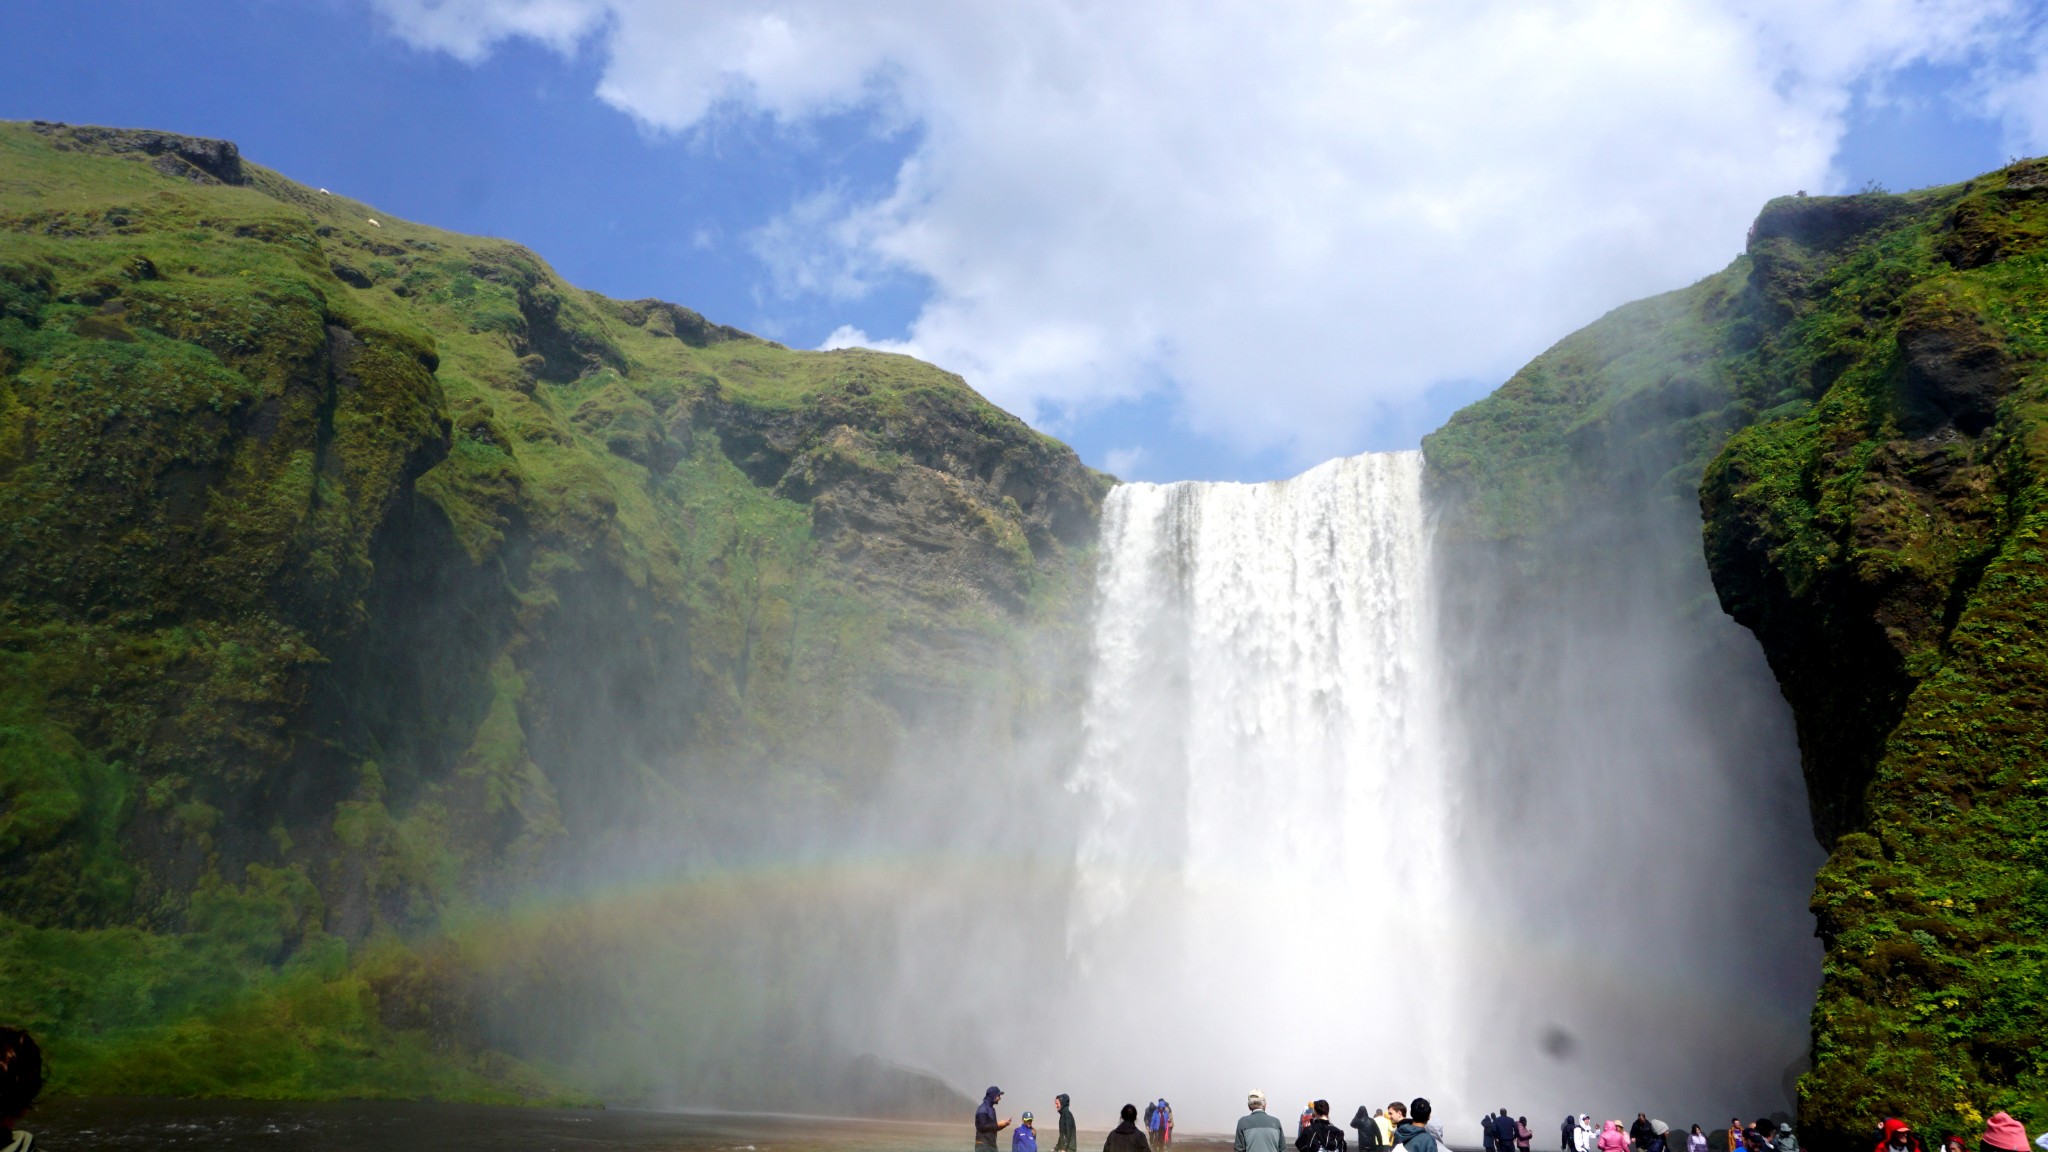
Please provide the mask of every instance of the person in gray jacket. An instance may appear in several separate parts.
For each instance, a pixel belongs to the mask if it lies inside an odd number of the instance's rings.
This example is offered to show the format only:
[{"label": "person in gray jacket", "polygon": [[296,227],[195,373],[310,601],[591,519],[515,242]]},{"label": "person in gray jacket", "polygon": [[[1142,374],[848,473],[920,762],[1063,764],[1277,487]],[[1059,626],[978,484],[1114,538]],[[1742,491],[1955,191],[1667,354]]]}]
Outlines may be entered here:
[{"label": "person in gray jacket", "polygon": [[1237,1122],[1235,1133],[1234,1152],[1284,1152],[1284,1130],[1279,1120],[1266,1112],[1266,1099],[1263,1092],[1254,1089],[1248,1096],[1248,1113]]}]

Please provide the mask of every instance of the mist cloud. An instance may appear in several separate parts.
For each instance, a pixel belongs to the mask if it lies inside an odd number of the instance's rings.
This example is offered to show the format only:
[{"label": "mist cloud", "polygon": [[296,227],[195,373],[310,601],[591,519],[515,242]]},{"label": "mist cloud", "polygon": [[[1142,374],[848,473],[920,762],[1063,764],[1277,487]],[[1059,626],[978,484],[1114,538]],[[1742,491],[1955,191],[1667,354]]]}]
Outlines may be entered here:
[{"label": "mist cloud", "polygon": [[1685,284],[1727,262],[1762,200],[1795,189],[1824,190],[1855,88],[1917,63],[1964,64],[1979,78],[1966,98],[2008,124],[2017,149],[2048,146],[2033,17],[2000,0],[1825,0],[1793,6],[1737,0],[1397,0],[1263,4],[1162,0],[1019,0],[1003,4],[931,4],[908,0],[667,3],[663,0],[372,0],[406,41],[474,61],[512,37],[601,58],[600,96],[655,131],[685,132],[736,110],[796,123],[858,106],[921,131],[887,196],[849,201],[830,189],[801,189],[753,244],[782,292],[856,298],[886,275],[922,277],[932,292],[904,339],[888,343],[843,329],[834,336],[909,351],[961,372],[993,399],[1051,428],[1092,407],[1169,386],[1195,431],[1308,460],[1353,447],[1376,421],[1394,421],[1436,383],[1501,378],[1556,337],[1625,300]]}]

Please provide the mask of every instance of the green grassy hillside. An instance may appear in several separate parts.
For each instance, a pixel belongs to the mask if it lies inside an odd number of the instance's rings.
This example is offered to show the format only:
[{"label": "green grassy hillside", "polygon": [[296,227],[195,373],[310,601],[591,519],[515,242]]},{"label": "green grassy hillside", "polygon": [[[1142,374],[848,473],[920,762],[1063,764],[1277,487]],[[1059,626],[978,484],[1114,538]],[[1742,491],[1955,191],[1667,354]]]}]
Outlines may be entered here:
[{"label": "green grassy hillside", "polygon": [[[1662,526],[1705,520],[1705,556],[1720,606],[1756,634],[1795,716],[1817,836],[1831,852],[1812,899],[1827,960],[1813,1023],[1813,1067],[1798,1082],[1804,1140],[1826,1149],[1859,1146],[1884,1115],[1906,1115],[1928,1132],[1981,1133],[1981,1115],[2007,1108],[2036,1130],[2048,1122],[2048,838],[2048,728],[2048,607],[2041,573],[2048,381],[2048,163],[2029,161],[1965,184],[1911,193],[1777,199],[1761,213],[1744,255],[1725,271],[1680,292],[1625,307],[1566,339],[1425,442],[1454,549],[1516,558],[1532,584],[1569,584],[1658,545],[1600,531],[1623,508]],[[1691,542],[1651,559],[1665,569],[1699,566]]]},{"label": "green grassy hillside", "polygon": [[720,786],[810,812],[862,797],[926,730],[966,702],[1020,719],[1063,702],[1024,634],[1057,632],[1078,596],[1104,479],[942,370],[897,355],[790,351],[659,300],[616,301],[570,287],[519,245],[416,226],[249,164],[224,141],[36,123],[0,125],[0,1015],[45,1037],[57,1091],[548,1100],[582,1090],[499,1049],[473,976],[481,960],[447,926],[513,898],[579,849],[688,813]]}]

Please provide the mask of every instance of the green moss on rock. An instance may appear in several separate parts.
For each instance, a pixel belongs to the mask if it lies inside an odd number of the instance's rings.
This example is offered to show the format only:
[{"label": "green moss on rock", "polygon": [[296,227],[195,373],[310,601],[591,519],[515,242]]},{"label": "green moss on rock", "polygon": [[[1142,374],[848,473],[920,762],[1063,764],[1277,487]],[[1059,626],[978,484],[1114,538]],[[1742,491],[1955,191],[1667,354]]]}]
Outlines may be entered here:
[{"label": "green moss on rock", "polygon": [[233,145],[162,133],[0,123],[0,834],[0,950],[11,995],[0,1011],[48,1036],[63,1090],[258,1095],[419,1095],[479,1099],[558,1099],[559,1083],[498,1051],[478,1020],[476,964],[446,937],[446,922],[505,901],[569,844],[599,840],[623,814],[684,822],[692,786],[753,776],[765,792],[830,806],[860,795],[902,754],[916,727],[977,684],[1022,710],[1061,702],[1019,637],[1077,602],[1105,479],[944,372],[899,356],[791,351],[660,301],[615,302],[575,289],[520,246],[424,228],[245,163]]}]

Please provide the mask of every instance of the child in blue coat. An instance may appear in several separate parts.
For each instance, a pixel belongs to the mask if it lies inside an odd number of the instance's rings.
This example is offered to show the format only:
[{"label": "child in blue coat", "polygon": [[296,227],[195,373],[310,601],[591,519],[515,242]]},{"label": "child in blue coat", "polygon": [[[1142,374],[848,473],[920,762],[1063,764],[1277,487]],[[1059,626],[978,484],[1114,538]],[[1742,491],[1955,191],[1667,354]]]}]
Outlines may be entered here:
[{"label": "child in blue coat", "polygon": [[1038,1152],[1038,1145],[1035,1130],[1033,1114],[1027,1111],[1023,1113],[1013,1134],[1011,1152]]}]

